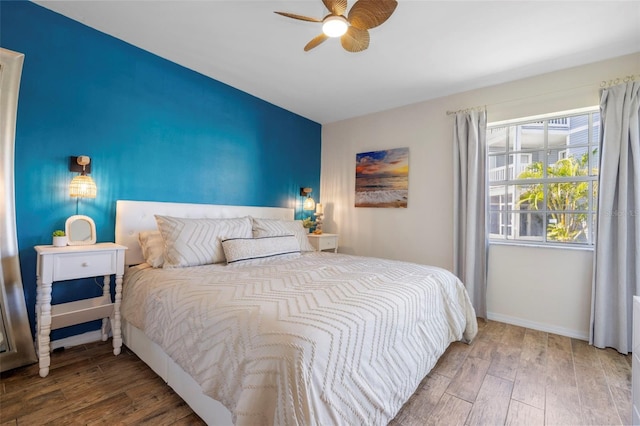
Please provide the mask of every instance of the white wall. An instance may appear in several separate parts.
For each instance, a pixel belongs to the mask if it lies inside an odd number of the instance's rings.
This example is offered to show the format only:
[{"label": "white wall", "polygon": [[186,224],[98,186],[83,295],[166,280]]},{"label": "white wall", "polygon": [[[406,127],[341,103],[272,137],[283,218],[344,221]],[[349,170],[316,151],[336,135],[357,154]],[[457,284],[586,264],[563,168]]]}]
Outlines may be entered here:
[{"label": "white wall", "polygon": [[493,244],[489,251],[488,284],[487,304],[490,318],[500,321],[587,340],[589,335],[592,267],[593,255],[592,250],[533,247]]},{"label": "white wall", "polygon": [[[325,231],[340,233],[340,252],[404,260],[440,266],[451,270],[453,265],[453,208],[452,187],[453,163],[452,134],[453,117],[447,115],[446,111],[486,105],[490,122],[592,106],[599,104],[599,89],[602,81],[640,73],[640,53],[468,92],[325,125],[322,131],[321,200],[326,206]],[[488,308],[490,318],[571,336],[587,338],[589,326],[592,252],[587,250],[501,246],[492,246],[489,255]],[[409,146],[409,200],[407,209],[354,208],[355,153]]]}]

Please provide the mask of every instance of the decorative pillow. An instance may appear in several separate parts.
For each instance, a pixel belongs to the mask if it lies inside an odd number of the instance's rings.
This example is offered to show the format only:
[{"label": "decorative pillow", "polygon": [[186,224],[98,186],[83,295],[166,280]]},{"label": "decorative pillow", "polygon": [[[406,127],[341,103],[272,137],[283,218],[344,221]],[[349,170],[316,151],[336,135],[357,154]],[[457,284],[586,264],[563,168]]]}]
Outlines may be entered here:
[{"label": "decorative pillow", "polygon": [[298,240],[301,251],[315,251],[308,239],[308,230],[302,226],[302,221],[296,221],[273,219],[253,218],[253,237],[256,238],[271,236],[294,235]]},{"label": "decorative pillow", "polygon": [[164,241],[160,232],[156,230],[151,231],[143,231],[139,233],[138,237],[143,256],[146,262],[147,263],[154,268],[158,268],[163,266],[164,260],[163,254],[164,250]]},{"label": "decorative pillow", "polygon": [[163,268],[170,268],[220,263],[225,261],[224,252],[221,243],[222,239],[235,238],[252,238],[252,223],[250,217],[236,218],[201,218],[197,219],[191,218],[180,218],[156,215],[155,218],[164,241],[164,263]]},{"label": "decorative pillow", "polygon": [[288,255],[300,254],[300,246],[296,237],[291,234],[286,236],[281,236],[254,238],[243,238],[227,239],[222,241],[222,245],[226,259],[228,264],[244,262],[260,259],[289,256]]}]

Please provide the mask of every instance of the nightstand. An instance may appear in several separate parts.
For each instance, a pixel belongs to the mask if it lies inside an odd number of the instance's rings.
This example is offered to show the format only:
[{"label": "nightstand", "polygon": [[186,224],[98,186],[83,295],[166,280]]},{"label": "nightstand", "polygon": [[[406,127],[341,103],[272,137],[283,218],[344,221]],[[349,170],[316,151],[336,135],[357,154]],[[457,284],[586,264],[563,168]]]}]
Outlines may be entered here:
[{"label": "nightstand", "polygon": [[[103,318],[102,333],[102,341],[108,338],[108,325],[110,324],[113,337],[114,355],[119,355],[122,343],[120,311],[122,280],[124,269],[124,254],[127,247],[111,243],[99,243],[93,245],[58,247],[48,245],[34,246],[37,253],[36,348],[39,358],[40,376],[45,377],[49,374],[50,356],[50,330]],[[51,305],[52,283],[73,279],[97,277],[104,276],[103,296],[59,304]],[[115,301],[111,302],[110,287],[110,275],[115,275]]]},{"label": "nightstand", "polygon": [[326,233],[320,234],[312,234],[312,233],[307,236],[312,246],[318,251],[328,250],[332,250],[337,254],[338,246],[338,234],[330,234]]}]

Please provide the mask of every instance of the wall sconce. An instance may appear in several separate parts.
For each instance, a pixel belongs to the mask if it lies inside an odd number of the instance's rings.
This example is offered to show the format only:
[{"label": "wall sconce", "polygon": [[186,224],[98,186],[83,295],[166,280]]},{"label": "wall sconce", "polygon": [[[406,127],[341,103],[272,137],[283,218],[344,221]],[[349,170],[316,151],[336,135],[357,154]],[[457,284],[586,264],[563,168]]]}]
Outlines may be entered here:
[{"label": "wall sconce", "polygon": [[304,197],[306,196],[303,203],[303,210],[314,210],[315,208],[315,202],[311,196],[309,195],[312,191],[312,188],[308,188],[301,187],[300,190],[300,195]]},{"label": "wall sconce", "polygon": [[91,172],[91,159],[87,156],[77,156],[79,157],[70,156],[69,170],[73,172],[79,172],[81,173],[73,178],[69,186],[69,193],[71,197],[86,198],[96,198],[97,192],[97,188],[95,183],[92,178],[87,174]]}]

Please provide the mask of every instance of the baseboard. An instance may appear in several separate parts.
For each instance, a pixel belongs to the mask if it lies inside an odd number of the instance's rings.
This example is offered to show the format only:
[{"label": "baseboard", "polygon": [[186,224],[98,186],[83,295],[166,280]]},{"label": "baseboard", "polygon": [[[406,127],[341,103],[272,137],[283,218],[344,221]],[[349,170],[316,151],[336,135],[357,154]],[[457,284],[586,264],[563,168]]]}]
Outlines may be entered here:
[{"label": "baseboard", "polygon": [[76,335],[61,339],[51,341],[50,345],[52,350],[64,347],[70,347],[98,341],[102,340],[102,335],[101,330],[94,330],[96,331],[87,332],[82,334]]},{"label": "baseboard", "polygon": [[589,341],[589,335],[583,332],[562,327],[532,321],[524,319],[501,314],[488,312],[487,315],[488,319],[509,324],[528,328],[540,331],[552,333],[581,340]]}]

